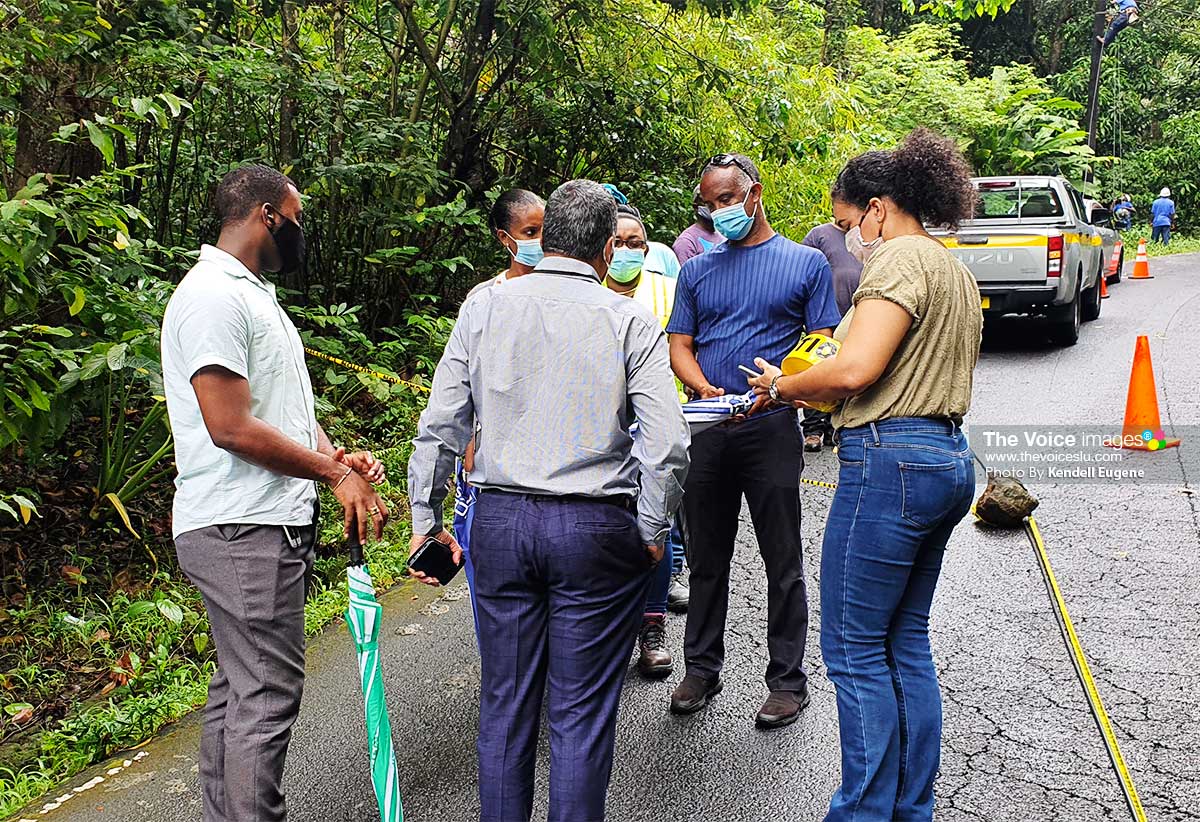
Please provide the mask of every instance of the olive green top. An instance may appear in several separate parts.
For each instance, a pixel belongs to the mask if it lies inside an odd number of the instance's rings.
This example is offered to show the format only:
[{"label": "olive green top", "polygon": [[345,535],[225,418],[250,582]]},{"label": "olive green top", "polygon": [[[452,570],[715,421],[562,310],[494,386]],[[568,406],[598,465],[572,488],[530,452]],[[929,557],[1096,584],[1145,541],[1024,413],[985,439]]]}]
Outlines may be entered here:
[{"label": "olive green top", "polygon": [[[869,258],[853,298],[854,307],[864,300],[883,299],[902,307],[912,318],[912,324],[879,379],[858,396],[847,398],[833,417],[834,427],[854,427],[894,417],[927,417],[950,418],[960,422],[970,406],[974,368],[979,354],[983,321],[979,291],[972,273],[939,242],[924,235],[908,235],[887,241]],[[856,309],[852,307],[835,330],[835,339],[844,340]]]}]

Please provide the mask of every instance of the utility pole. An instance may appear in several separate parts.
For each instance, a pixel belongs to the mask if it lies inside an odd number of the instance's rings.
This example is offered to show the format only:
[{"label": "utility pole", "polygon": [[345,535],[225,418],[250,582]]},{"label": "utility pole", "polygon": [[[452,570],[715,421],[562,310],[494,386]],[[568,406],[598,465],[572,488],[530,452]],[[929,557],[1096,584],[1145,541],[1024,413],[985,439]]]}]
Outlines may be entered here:
[{"label": "utility pole", "polygon": [[[1087,134],[1088,146],[1095,151],[1097,139],[1098,100],[1101,66],[1104,46],[1096,39],[1103,36],[1106,28],[1106,11],[1107,0],[1096,0],[1093,23],[1093,35],[1091,41],[1092,53],[1087,112]],[[1085,182],[1092,182],[1094,177],[1094,165],[1090,164],[1085,173]]]}]

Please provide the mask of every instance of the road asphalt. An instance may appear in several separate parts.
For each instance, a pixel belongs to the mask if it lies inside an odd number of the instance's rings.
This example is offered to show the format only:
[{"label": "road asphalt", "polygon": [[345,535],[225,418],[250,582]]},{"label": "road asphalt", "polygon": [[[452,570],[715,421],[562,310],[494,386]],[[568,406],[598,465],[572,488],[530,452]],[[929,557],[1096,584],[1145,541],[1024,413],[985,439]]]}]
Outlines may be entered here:
[{"label": "road asphalt", "polygon": [[[1186,461],[1189,427],[1200,421],[1200,254],[1152,260],[1153,280],[1116,284],[1099,320],[1085,325],[1078,346],[1051,348],[1034,320],[988,323],[969,426],[1091,424],[1117,428],[1122,421],[1135,335],[1150,337],[1163,420],[1186,437],[1182,449],[1138,457],[1172,463],[1180,479],[1164,483],[1030,484],[1042,502],[1037,514],[1066,601],[1150,821],[1200,820],[1200,690],[1196,686],[1200,660],[1200,518]],[[945,734],[936,818],[945,822],[1097,822],[1130,818],[1058,630],[1033,553],[1022,533],[989,531],[964,521],[952,538],[932,617],[933,644],[944,692]],[[839,775],[835,701],[818,651],[817,557],[830,492],[806,485],[803,493],[806,570],[813,605],[808,655],[814,701],[794,727],[764,734],[753,727],[752,718],[765,694],[765,591],[754,536],[744,513],[733,577],[725,692],[700,715],[682,719],[667,714],[668,694],[682,675],[683,617],[669,617],[669,637],[678,665],[668,681],[645,682],[631,669],[622,706],[608,813],[613,822],[794,822],[820,820]],[[464,822],[478,818],[475,747],[479,669],[465,587],[457,584],[444,593],[404,586],[384,596],[383,661],[407,816],[413,822]],[[368,775],[358,676],[345,627],[337,624],[309,644],[308,683],[285,778],[293,822],[343,822],[377,819]],[[199,727],[194,714],[151,743],[77,777],[15,818],[50,822],[181,822],[200,819],[196,761]],[[828,451],[811,457],[806,477],[835,480],[835,457]],[[546,754],[544,736],[535,818],[545,818]],[[41,809],[64,794],[72,797],[53,810]]]}]

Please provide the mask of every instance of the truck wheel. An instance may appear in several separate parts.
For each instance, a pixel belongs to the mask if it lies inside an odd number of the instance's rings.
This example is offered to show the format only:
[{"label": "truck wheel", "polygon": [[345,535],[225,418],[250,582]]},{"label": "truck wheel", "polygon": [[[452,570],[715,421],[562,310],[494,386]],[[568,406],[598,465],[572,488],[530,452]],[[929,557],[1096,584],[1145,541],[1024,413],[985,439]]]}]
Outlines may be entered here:
[{"label": "truck wheel", "polygon": [[1101,312],[1101,307],[1102,303],[1100,291],[1100,286],[1101,278],[1104,277],[1103,269],[1098,273],[1094,285],[1081,293],[1082,300],[1081,313],[1083,322],[1092,321],[1098,318]]},{"label": "truck wheel", "polygon": [[1051,325],[1050,332],[1051,341],[1057,345],[1065,347],[1073,346],[1077,343],[1082,319],[1081,304],[1081,292],[1077,289],[1073,298],[1070,303],[1054,308],[1049,315]]}]

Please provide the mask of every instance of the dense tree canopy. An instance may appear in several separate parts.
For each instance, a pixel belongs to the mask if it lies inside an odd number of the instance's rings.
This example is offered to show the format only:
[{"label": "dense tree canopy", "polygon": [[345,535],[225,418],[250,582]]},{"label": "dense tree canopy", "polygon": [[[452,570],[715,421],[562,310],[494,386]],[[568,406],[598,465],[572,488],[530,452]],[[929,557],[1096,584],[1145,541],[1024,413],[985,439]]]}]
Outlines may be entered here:
[{"label": "dense tree canopy", "polygon": [[108,396],[89,384],[130,384],[135,406],[154,395],[157,324],[163,303],[201,241],[214,237],[211,196],[220,175],[238,163],[255,159],[286,169],[308,198],[311,262],[284,283],[304,333],[318,348],[375,360],[399,372],[427,372],[439,332],[464,290],[504,262],[483,226],[488,203],[504,187],[519,185],[545,193],[568,178],[584,176],[618,183],[643,208],[656,239],[668,240],[688,222],[689,193],[703,158],[732,148],[762,159],[770,215],[785,232],[798,234],[827,217],[827,186],[844,159],[923,123],[959,138],[980,173],[1059,171],[1077,179],[1093,163],[1101,196],[1127,188],[1142,202],[1162,185],[1173,186],[1185,224],[1200,204],[1195,175],[1200,159],[1200,33],[1196,0],[1160,0],[1103,58],[1097,157],[1093,159],[1080,128],[1091,43],[1092,5],[1084,0],[884,3],[861,0],[671,0],[264,0],[137,0],[91,3],[74,0],[22,0],[0,6],[0,175],[7,195],[0,207],[0,338],[0,442],[36,460],[47,441]]}]

